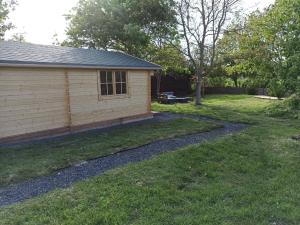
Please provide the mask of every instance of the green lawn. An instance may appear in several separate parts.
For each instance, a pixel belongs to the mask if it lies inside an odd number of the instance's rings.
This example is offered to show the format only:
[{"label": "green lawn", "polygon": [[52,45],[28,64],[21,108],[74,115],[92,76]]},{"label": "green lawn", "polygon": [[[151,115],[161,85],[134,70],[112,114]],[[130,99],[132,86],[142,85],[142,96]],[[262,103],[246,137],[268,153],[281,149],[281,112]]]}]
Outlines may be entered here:
[{"label": "green lawn", "polygon": [[274,100],[266,100],[258,99],[248,95],[210,95],[205,98],[203,105],[199,107],[195,107],[194,103],[185,104],[165,105],[157,103],[153,103],[153,110],[158,111],[168,111],[180,113],[199,114],[204,115],[211,116],[225,120],[237,122],[251,123],[258,122],[263,113],[264,109],[266,107],[274,102]]},{"label": "green lawn", "polygon": [[0,187],[26,180],[30,178],[48,174],[56,170],[90,159],[114,153],[122,150],[139,146],[163,138],[169,138],[182,135],[210,130],[219,126],[211,122],[197,121],[190,119],[179,119],[171,121],[157,123],[138,125],[133,125],[126,128],[119,128],[109,132],[97,133],[80,134],[54,141],[48,141],[42,144],[23,145],[14,147],[0,147]]},{"label": "green lawn", "polygon": [[224,225],[300,225],[300,142],[290,138],[300,133],[300,120],[275,119],[263,116],[263,108],[271,103],[267,101],[257,99],[247,96],[212,96],[205,100],[202,107],[196,107],[191,104],[173,105],[166,106],[154,103],[153,109],[216,116],[220,118],[228,118],[233,121],[248,121],[252,126],[240,134],[227,136],[214,141],[192,146],[173,152],[165,153],[150,160],[112,170],[104,175],[76,184],[70,188],[62,190],[57,190],[43,196],[18,204],[0,209],[0,224],[6,225],[15,224],[58,224],[62,225],[77,224],[97,225],[102,224],[143,224],[183,225],[187,224]]}]

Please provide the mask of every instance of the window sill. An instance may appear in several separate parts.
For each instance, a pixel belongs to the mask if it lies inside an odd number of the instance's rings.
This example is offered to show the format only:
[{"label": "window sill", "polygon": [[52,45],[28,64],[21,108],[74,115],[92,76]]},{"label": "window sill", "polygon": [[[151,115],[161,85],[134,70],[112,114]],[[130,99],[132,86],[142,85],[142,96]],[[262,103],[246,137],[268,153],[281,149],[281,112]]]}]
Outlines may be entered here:
[{"label": "window sill", "polygon": [[119,99],[123,99],[130,98],[130,95],[126,94],[121,94],[123,95],[117,95],[103,96],[99,96],[99,97],[98,101],[111,100]]}]

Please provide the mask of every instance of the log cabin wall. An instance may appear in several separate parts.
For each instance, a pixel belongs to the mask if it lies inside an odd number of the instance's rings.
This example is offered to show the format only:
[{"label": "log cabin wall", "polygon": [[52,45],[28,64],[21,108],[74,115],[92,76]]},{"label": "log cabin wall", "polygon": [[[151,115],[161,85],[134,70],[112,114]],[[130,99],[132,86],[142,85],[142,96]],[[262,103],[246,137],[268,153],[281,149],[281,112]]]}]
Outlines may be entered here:
[{"label": "log cabin wall", "polygon": [[86,69],[77,69],[13,68],[0,68],[0,139],[10,137],[63,128],[69,128],[92,123],[110,121],[116,119],[134,117],[140,115],[146,115],[150,113],[150,77],[148,71],[127,71],[128,85],[128,94],[125,96],[108,96],[104,98],[99,98],[98,81],[98,70]]},{"label": "log cabin wall", "polygon": [[0,68],[0,138],[51,129],[60,128],[66,126],[64,90],[64,70],[44,69],[6,69]]},{"label": "log cabin wall", "polygon": [[98,70],[69,70],[68,74],[69,78],[70,103],[71,109],[71,116],[72,126],[87,124],[105,121],[148,113],[148,87],[149,83],[148,78],[149,76],[147,71],[128,71],[127,76],[128,80],[127,95],[121,96],[113,95],[115,96],[107,96],[103,97],[99,96],[98,83]]}]

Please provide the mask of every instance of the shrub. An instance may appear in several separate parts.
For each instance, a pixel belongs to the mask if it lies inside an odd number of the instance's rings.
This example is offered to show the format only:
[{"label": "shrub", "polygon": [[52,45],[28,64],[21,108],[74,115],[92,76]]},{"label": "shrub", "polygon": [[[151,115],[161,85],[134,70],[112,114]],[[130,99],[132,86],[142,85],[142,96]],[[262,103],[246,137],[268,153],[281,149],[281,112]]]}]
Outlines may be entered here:
[{"label": "shrub", "polygon": [[286,99],[280,102],[275,103],[268,107],[267,106],[266,113],[268,115],[274,117],[282,117],[291,118],[300,119],[300,94],[293,94],[293,95]]},{"label": "shrub", "polygon": [[276,80],[272,80],[269,85],[268,90],[268,94],[271,96],[278,97],[276,98],[281,98],[285,96],[286,89],[285,88],[285,87],[281,81]]}]

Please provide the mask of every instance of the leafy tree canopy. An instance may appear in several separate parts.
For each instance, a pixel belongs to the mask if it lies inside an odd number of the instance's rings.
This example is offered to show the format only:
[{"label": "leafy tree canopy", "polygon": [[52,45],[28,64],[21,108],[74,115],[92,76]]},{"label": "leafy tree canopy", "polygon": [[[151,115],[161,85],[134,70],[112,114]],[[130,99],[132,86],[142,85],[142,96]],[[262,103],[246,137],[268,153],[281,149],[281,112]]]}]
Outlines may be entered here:
[{"label": "leafy tree canopy", "polygon": [[15,33],[11,36],[10,40],[18,42],[26,42],[26,39],[24,33]]},{"label": "leafy tree canopy", "polygon": [[11,23],[7,23],[8,15],[11,9],[12,11],[15,5],[16,5],[16,1],[14,0],[0,0],[0,40],[4,38],[5,32],[13,27]]},{"label": "leafy tree canopy", "polygon": [[146,50],[149,54],[147,58],[149,61],[153,62],[162,66],[162,69],[163,73],[171,72],[180,73],[187,73],[189,72],[188,65],[187,61],[183,54],[178,50],[180,46],[178,42],[176,47],[175,48],[173,44],[166,44],[159,48],[158,47],[154,45],[150,45]]},{"label": "leafy tree canopy", "polygon": [[70,23],[67,30],[68,40],[63,44],[81,47],[83,47],[121,50],[136,56],[143,56],[145,48],[152,44],[159,38],[161,39],[168,36],[174,31],[175,19],[175,14],[173,8],[173,1],[168,0],[87,0],[80,0],[77,6],[71,15],[67,15]]},{"label": "leafy tree canopy", "polygon": [[280,81],[288,90],[295,91],[297,87],[297,80],[300,73],[300,0],[277,0],[274,5],[266,9],[262,12],[257,11],[245,18],[235,22],[230,26],[228,31],[218,43],[218,51],[224,63],[228,75],[237,75],[251,77],[256,86],[266,86],[274,80]]}]

